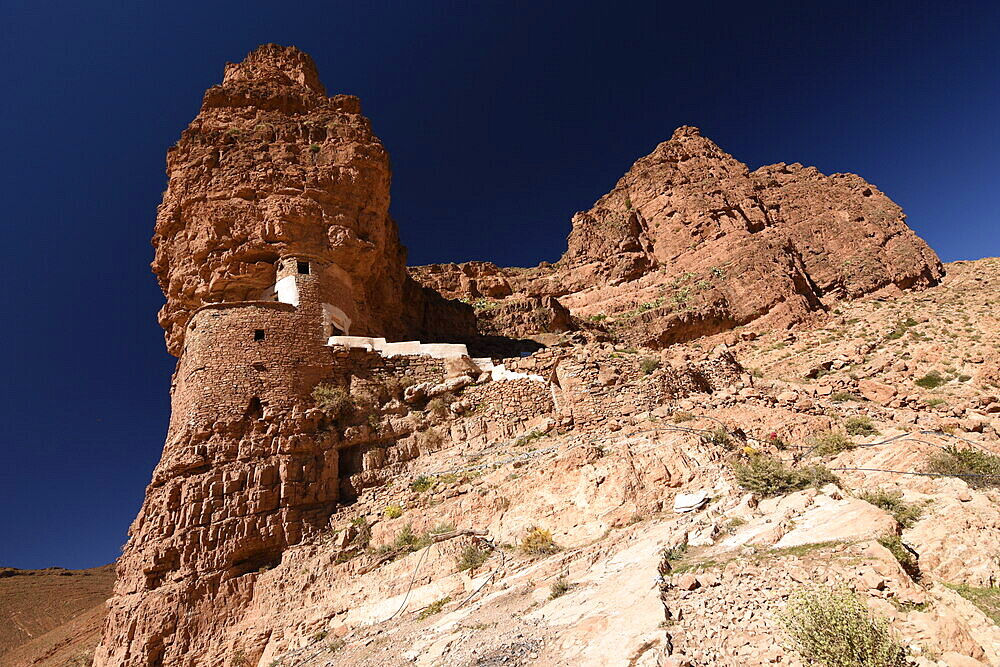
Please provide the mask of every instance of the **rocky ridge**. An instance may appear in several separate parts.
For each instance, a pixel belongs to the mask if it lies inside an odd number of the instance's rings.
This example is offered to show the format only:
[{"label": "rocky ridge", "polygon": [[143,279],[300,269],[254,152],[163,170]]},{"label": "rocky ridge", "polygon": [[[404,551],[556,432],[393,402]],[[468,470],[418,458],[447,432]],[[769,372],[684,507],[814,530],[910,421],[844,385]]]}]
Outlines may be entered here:
[{"label": "rocky ridge", "polygon": [[[496,314],[518,301],[532,300],[552,311],[552,298],[575,317],[580,327],[595,329],[617,340],[659,348],[749,324],[760,329],[787,328],[829,308],[842,299],[852,299],[885,288],[905,289],[936,284],[944,273],[936,254],[906,226],[903,211],[877,188],[854,174],[825,175],[796,163],[765,166],[752,172],[693,127],[681,127],[649,155],[638,160],[613,188],[588,211],[574,215],[566,252],[556,264],[544,263],[531,269],[505,269],[483,262],[410,268],[414,278],[452,298],[463,298],[476,305],[482,329],[496,330]],[[500,327],[515,336],[535,327],[535,333],[567,331],[566,320],[549,317]]]}]

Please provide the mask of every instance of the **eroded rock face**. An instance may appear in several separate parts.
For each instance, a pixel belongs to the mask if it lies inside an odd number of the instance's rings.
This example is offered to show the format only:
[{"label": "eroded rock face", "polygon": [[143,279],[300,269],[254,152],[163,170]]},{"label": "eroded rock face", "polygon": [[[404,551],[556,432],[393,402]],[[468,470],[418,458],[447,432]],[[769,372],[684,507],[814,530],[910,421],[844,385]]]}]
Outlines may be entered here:
[{"label": "eroded rock face", "polygon": [[[457,337],[471,332],[471,312],[460,304],[450,304],[411,283],[405,271],[405,254],[389,212],[390,167],[388,155],[362,112],[358,98],[346,95],[327,97],[311,58],[295,48],[265,44],[239,63],[227,65],[223,82],[207,90],[200,112],[167,154],[168,187],[159,208],[153,242],[156,251],[153,268],[168,299],[159,316],[170,352],[178,356],[183,345],[184,329],[193,311],[205,303],[256,300],[275,284],[277,260],[284,257],[316,258],[327,266],[329,297],[352,321],[350,333],[398,339],[418,335],[433,339],[435,331]],[[427,310],[436,316],[425,326]]]},{"label": "eroded rock face", "polygon": [[944,273],[936,254],[906,226],[903,211],[875,187],[853,174],[822,175],[812,166],[777,164],[751,171],[692,127],[682,127],[646,157],[639,159],[617,185],[588,211],[575,214],[566,252],[557,265],[543,264],[531,270],[497,269],[491,265],[441,265],[410,270],[425,285],[444,288],[454,297],[510,299],[525,295],[555,297],[577,317],[602,322],[607,318],[619,336],[634,343],[660,347],[752,323],[784,328],[839,300],[857,297],[890,286],[905,288],[934,285]]},{"label": "eroded rock face", "polygon": [[223,83],[206,91],[201,112],[167,155],[169,184],[158,213],[153,244],[156,250],[153,266],[168,302],[159,313],[169,351],[180,357],[171,387],[172,416],[164,450],[120,560],[97,665],[220,665],[228,661],[225,630],[242,618],[259,573],[279,563],[285,549],[322,530],[360,468],[361,448],[395,442],[417,430],[411,419],[377,430],[358,413],[350,423],[317,410],[311,395],[321,382],[349,393],[378,375],[440,380],[443,361],[419,357],[405,370],[375,355],[354,355],[327,345],[330,336],[348,333],[393,339],[451,337],[452,341],[474,333],[472,307],[446,299],[409,279],[395,224],[389,216],[389,158],[353,96],[327,97],[310,58],[296,49],[265,44],[240,63],[227,65]]}]

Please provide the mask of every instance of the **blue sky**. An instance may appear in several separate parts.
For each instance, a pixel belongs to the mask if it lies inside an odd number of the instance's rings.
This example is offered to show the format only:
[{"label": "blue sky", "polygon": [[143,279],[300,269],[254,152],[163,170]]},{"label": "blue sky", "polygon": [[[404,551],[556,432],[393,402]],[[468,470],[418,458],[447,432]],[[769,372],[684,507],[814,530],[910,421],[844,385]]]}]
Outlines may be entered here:
[{"label": "blue sky", "polygon": [[77,2],[0,0],[2,149],[3,257],[6,277],[0,345],[7,354],[2,391],[0,498],[8,510],[0,515],[0,566],[94,566],[113,560],[142,499],[165,434],[172,358],[165,353],[155,315],[163,300],[149,269],[154,212],[165,184],[164,153],[198,111],[203,90],[221,80],[223,66],[267,41],[296,45],[313,55],[329,93],[356,93],[393,159],[393,211],[413,264],[478,259],[525,266],[560,256],[573,212],[588,208],[641,156],[683,124],[692,124],[750,167],[782,161],[862,174],[905,208],[910,225],[947,261],[1000,255],[996,200],[1000,187],[1000,61],[995,42],[1000,30],[1000,5],[993,3],[874,3],[460,2]]}]

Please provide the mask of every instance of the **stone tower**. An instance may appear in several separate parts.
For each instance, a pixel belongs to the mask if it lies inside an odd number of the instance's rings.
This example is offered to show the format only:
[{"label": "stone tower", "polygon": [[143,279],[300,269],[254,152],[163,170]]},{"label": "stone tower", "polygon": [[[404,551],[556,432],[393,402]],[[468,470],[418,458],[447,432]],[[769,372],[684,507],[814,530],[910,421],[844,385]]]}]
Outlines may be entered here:
[{"label": "stone tower", "polygon": [[201,110],[167,155],[168,185],[155,222],[153,267],[167,300],[159,315],[169,352],[179,357],[171,388],[172,414],[164,450],[118,565],[118,577],[103,638],[95,659],[96,665],[208,665],[222,649],[210,643],[236,622],[253,593],[255,573],[280,561],[283,550],[324,528],[339,499],[339,432],[324,425],[309,396],[320,381],[344,382],[343,356],[328,344],[331,336],[377,336],[391,340],[410,337],[459,339],[475,334],[472,310],[415,284],[405,273],[405,253],[389,213],[389,159],[354,96],[327,97],[311,59],[296,48],[265,44],[238,64],[226,65],[223,83],[206,91]]}]

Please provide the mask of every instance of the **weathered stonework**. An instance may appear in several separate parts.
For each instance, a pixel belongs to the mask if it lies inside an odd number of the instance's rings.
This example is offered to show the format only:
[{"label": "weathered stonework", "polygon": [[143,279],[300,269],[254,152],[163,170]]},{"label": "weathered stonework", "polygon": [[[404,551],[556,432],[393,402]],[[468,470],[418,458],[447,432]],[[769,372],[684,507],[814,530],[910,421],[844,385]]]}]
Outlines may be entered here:
[{"label": "weathered stonework", "polygon": [[389,159],[352,96],[327,98],[309,57],[295,49],[266,45],[237,65],[227,65],[224,83],[207,91],[201,112],[168,155],[169,184],[156,222],[154,267],[168,301],[160,314],[169,350],[179,358],[171,389],[172,413],[165,447],[118,565],[118,577],[102,642],[95,655],[96,665],[222,665],[225,659],[225,631],[239,620],[252,597],[257,573],[278,563],[285,549],[325,529],[340,500],[379,480],[378,469],[414,458],[433,438],[420,435],[429,425],[405,414],[382,418],[380,400],[355,413],[334,417],[317,408],[311,394],[323,382],[355,395],[384,388],[390,378],[396,383],[441,383],[449,373],[448,360],[418,355],[387,358],[376,352],[331,344],[344,334],[461,339],[474,333],[471,308],[416,285],[404,271],[405,254],[388,213]]}]

